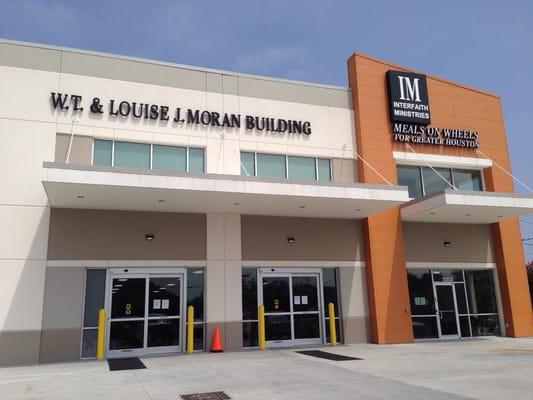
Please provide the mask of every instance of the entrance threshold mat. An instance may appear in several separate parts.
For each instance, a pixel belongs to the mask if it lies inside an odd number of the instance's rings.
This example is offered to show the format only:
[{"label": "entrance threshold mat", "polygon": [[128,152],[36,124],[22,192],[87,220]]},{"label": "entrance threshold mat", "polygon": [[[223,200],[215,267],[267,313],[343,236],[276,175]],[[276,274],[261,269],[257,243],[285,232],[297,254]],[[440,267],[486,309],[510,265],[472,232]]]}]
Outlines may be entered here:
[{"label": "entrance threshold mat", "polygon": [[136,357],[131,358],[111,359],[108,359],[108,365],[110,371],[131,370],[136,369],[145,369],[146,367],[140,359]]},{"label": "entrance threshold mat", "polygon": [[226,393],[222,392],[217,392],[198,393],[190,394],[185,394],[180,396],[182,400],[224,400],[231,399]]},{"label": "entrance threshold mat", "polygon": [[357,360],[361,360],[363,359],[359,358],[347,356],[331,353],[319,350],[305,350],[303,351],[297,351],[297,353],[319,358],[335,361],[342,361]]}]

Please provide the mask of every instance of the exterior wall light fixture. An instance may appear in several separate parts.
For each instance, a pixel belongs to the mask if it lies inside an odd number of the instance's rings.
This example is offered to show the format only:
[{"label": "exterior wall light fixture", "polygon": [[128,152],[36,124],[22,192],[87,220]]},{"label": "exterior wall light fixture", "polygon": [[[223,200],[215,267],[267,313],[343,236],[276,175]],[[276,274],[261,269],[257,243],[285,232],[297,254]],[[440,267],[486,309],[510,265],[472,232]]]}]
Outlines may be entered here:
[{"label": "exterior wall light fixture", "polygon": [[451,247],[451,242],[449,241],[444,241],[443,243],[444,247]]},{"label": "exterior wall light fixture", "polygon": [[287,237],[287,240],[288,244],[294,244],[295,242],[295,238],[291,236]]},{"label": "exterior wall light fixture", "polygon": [[150,241],[152,241],[154,238],[154,234],[150,234],[148,233],[144,235],[145,240]]}]

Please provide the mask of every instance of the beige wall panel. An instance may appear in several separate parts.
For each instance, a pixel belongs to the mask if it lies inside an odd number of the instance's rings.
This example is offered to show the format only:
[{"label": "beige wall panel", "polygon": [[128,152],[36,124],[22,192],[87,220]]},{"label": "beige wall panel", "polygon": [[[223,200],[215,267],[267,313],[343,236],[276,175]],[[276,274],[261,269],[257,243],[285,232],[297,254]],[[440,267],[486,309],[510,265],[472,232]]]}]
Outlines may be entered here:
[{"label": "beige wall panel", "polygon": [[[0,65],[0,88],[2,88],[0,95],[0,118],[7,118],[54,123],[56,118],[55,114],[52,110],[52,104],[50,98],[50,93],[59,91],[59,74],[54,72],[49,72],[30,69],[6,67]],[[72,123],[72,118],[68,116],[68,121]]]},{"label": "beige wall panel", "polygon": [[4,233],[0,242],[0,259],[24,259],[45,260],[47,252],[47,242],[49,223],[50,210],[48,207],[34,206],[9,206],[5,205],[0,207],[0,216],[1,226]]},{"label": "beige wall panel", "polygon": [[348,344],[357,343],[365,343],[369,342],[370,338],[370,330],[369,321],[368,317],[343,317],[344,339],[344,343]]},{"label": "beige wall panel", "polygon": [[47,267],[46,273],[40,355],[40,362],[50,362],[80,359],[81,330],[82,322],[85,269],[81,268],[57,267]]},{"label": "beige wall panel", "polygon": [[67,329],[47,329],[42,331],[41,335],[39,359],[40,363],[62,362],[69,361],[75,361],[80,359],[81,333],[80,329],[72,328]]},{"label": "beige wall panel", "polygon": [[0,330],[11,331],[41,331],[42,316],[46,261],[32,260],[8,260],[4,259],[0,261]]},{"label": "beige wall panel", "polygon": [[241,216],[237,214],[210,213],[206,215],[207,227],[207,258],[206,281],[206,322],[225,321],[238,321],[242,319],[241,278],[241,239],[240,231],[241,227],[240,220]]},{"label": "beige wall panel", "polygon": [[[95,210],[61,209],[52,209],[50,232],[50,241],[48,249],[48,259],[53,260],[200,260],[206,259],[206,251],[205,247],[206,235],[205,214],[190,214]],[[143,236],[147,233],[151,233],[155,235],[154,241],[146,241]]]},{"label": "beige wall panel", "polygon": [[[495,263],[491,239],[490,225],[457,224],[427,223],[417,223],[405,222],[403,226],[404,239],[406,259],[407,262],[453,262],[458,263],[462,262],[467,263]],[[443,244],[444,240],[451,242],[451,246],[446,248]]]},{"label": "beige wall panel", "polygon": [[349,183],[354,183],[358,181],[356,167],[356,163],[354,159],[343,159],[335,158],[331,160],[332,177],[334,182]]},{"label": "beige wall panel", "polygon": [[92,165],[92,151],[93,137],[73,135],[72,142],[69,156],[68,156],[68,152],[69,143],[71,139],[71,135],[63,134],[57,134],[56,137],[54,161],[62,163],[66,162],[67,156],[69,157],[69,164]]},{"label": "beige wall panel", "polygon": [[205,308],[206,314],[206,322],[225,321],[225,309],[226,305],[225,298],[225,261],[209,260],[208,259],[207,264],[205,280],[205,300],[206,304]]},{"label": "beige wall panel", "polygon": [[10,204],[40,206],[47,206],[47,198],[41,182],[42,176],[42,161],[54,161],[55,126],[50,123],[42,123],[27,121],[19,121],[0,118],[0,168],[3,172],[0,176],[0,204]]},{"label": "beige wall panel", "polygon": [[55,329],[74,328],[81,329],[82,319],[84,286],[85,278],[85,268],[70,267],[47,267],[45,285],[43,315],[43,320],[42,324],[43,330]]},{"label": "beige wall panel", "polygon": [[339,273],[338,281],[340,286],[342,314],[343,317],[352,317],[367,316],[368,314],[367,294],[366,287],[365,269],[360,267],[344,267],[338,269]]},{"label": "beige wall panel", "polygon": [[29,331],[0,331],[0,366],[6,366],[15,365],[34,364],[39,361],[39,351],[41,332],[40,330],[33,330]]},{"label": "beige wall panel", "polygon": [[[247,260],[296,260],[305,261],[318,260],[343,261],[363,259],[363,247],[360,222],[356,220],[298,218],[288,217],[252,216],[241,216],[242,236],[242,259]],[[286,241],[289,236],[295,237],[295,243],[291,245]]]},{"label": "beige wall panel", "polygon": [[18,44],[6,43],[0,43],[0,64],[8,66],[27,68],[36,69],[46,71],[60,71],[61,53],[59,50],[54,50],[40,47],[37,45],[22,46]]}]

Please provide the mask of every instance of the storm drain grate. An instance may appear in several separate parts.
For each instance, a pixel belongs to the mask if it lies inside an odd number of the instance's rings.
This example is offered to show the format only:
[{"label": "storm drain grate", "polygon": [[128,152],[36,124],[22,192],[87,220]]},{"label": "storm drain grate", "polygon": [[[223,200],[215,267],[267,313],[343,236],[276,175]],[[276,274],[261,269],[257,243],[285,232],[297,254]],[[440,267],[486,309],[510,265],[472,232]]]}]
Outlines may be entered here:
[{"label": "storm drain grate", "polygon": [[198,393],[181,395],[181,399],[186,400],[224,400],[231,399],[226,393],[222,392],[218,391],[220,392],[216,392]]},{"label": "storm drain grate", "polygon": [[352,357],[331,353],[318,350],[307,350],[305,351],[297,351],[297,354],[298,353],[319,358],[335,361],[361,360],[363,360],[360,358]]}]

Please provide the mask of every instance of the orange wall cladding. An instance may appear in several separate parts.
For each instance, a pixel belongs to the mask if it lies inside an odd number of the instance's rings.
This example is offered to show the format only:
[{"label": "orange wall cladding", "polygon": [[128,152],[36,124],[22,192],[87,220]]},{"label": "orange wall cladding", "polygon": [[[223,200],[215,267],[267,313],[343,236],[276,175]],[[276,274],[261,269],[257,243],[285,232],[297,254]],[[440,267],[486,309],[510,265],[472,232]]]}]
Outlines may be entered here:
[{"label": "orange wall cladding", "polygon": [[[408,291],[399,207],[368,218],[363,225],[366,242],[366,265],[370,315],[373,341],[377,343],[395,343],[412,341],[413,337],[410,317]],[[414,71],[354,52],[348,61],[348,74],[353,100],[356,123],[356,144],[358,153],[391,182],[397,183],[396,166],[392,151],[409,152],[405,144],[392,141],[392,125],[389,118],[388,99],[385,75],[388,70]],[[464,86],[426,74],[432,126],[444,128],[473,130],[479,132],[479,151],[510,172],[510,165],[499,96]],[[509,219],[492,226],[493,246],[495,252],[507,336],[533,336],[533,317],[518,223],[517,219]],[[494,165],[484,170],[485,187],[487,191],[513,192],[513,180]],[[410,144],[416,152],[454,156],[481,157],[474,149],[418,144]],[[385,183],[359,159],[358,166],[360,183]]]}]

